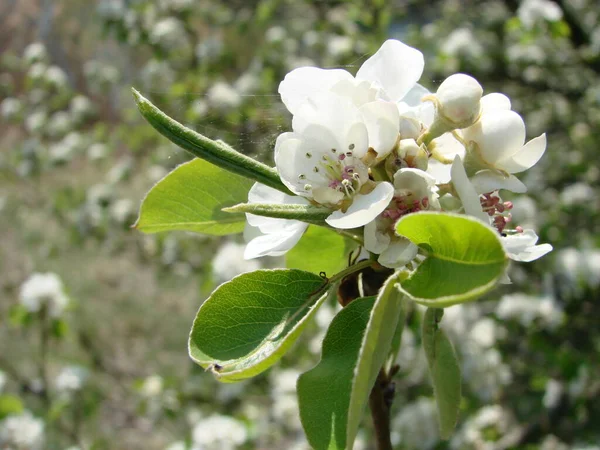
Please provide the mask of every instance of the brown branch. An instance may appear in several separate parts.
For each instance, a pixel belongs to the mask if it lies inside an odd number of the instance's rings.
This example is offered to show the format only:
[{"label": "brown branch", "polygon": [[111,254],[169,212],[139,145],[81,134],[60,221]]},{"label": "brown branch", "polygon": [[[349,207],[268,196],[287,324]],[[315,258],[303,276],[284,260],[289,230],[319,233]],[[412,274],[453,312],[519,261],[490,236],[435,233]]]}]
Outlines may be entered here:
[{"label": "brown branch", "polygon": [[376,382],[371,391],[369,398],[369,406],[371,411],[372,419],[375,430],[377,445],[377,450],[393,450],[391,441],[390,414],[391,406],[394,394],[393,386],[383,368],[379,372]]}]

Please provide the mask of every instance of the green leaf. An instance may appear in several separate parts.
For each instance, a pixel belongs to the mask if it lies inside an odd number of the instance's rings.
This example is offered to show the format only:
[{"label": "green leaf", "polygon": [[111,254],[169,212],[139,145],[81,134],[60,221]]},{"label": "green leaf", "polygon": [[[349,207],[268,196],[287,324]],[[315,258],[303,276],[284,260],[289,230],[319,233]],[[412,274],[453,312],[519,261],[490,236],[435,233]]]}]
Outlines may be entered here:
[{"label": "green leaf", "polygon": [[1,420],[10,415],[15,414],[19,414],[24,411],[24,407],[22,402],[20,398],[16,396],[8,394],[0,395],[0,420]]},{"label": "green leaf", "polygon": [[143,117],[161,134],[180,147],[197,157],[205,160],[221,168],[279,190],[287,194],[291,194],[288,188],[282,183],[276,170],[236,151],[231,147],[221,142],[212,140],[184,126],[168,116],[140,94],[137,90],[132,89],[133,95],[139,110]]},{"label": "green leaf", "polygon": [[348,413],[348,423],[347,436],[348,448],[352,446],[372,388],[379,372],[386,360],[391,347],[398,323],[402,316],[402,304],[403,296],[398,289],[398,274],[393,274],[385,283],[380,290],[372,310],[363,339],[354,375]]},{"label": "green leaf", "polygon": [[443,331],[438,326],[443,314],[443,309],[435,308],[428,308],[424,316],[422,326],[422,340],[428,363],[435,394],[438,412],[441,439],[449,439],[457,423],[461,398],[461,378],[460,369],[453,346]]},{"label": "green leaf", "polygon": [[347,264],[348,255],[352,249],[356,247],[355,243],[345,238],[334,231],[322,227],[310,225],[300,240],[286,255],[286,267],[318,273],[323,272],[330,276],[345,268]]},{"label": "green leaf", "polygon": [[279,269],[275,270],[261,270],[240,275],[218,287],[200,307],[192,328],[189,340],[189,352],[192,359],[203,367],[210,369],[220,381],[233,382],[254,376],[270,367],[287,351],[327,296],[324,290],[327,286],[322,278],[315,274],[298,270]]},{"label": "green leaf", "polygon": [[230,206],[246,199],[252,182],[244,178],[226,171],[200,159],[195,159],[179,166],[156,184],[148,193],[142,203],[135,227],[146,233],[152,233],[171,230],[183,230],[215,235],[223,235],[242,232],[245,225],[245,217],[242,213],[232,214],[221,211],[225,207]]},{"label": "green leaf", "polygon": [[396,233],[409,239],[426,253],[427,257],[409,277],[401,283],[401,290],[418,303],[433,307],[444,307],[473,300],[490,290],[504,273],[508,260],[497,232],[482,222],[469,216],[432,212],[421,212],[403,217],[396,224]]},{"label": "green leaf", "polygon": [[351,448],[348,441],[348,413],[355,370],[363,339],[375,300],[374,296],[354,300],[337,314],[331,323],[324,339],[321,360],[315,367],[299,377],[297,387],[301,420],[309,442],[315,450],[326,450]]},{"label": "green leaf", "polygon": [[248,203],[243,203],[223,209],[223,211],[230,213],[250,213],[261,216],[285,219],[294,220],[298,220],[311,223],[325,224],[325,220],[332,212],[330,209],[311,205],[295,204],[270,204]]}]

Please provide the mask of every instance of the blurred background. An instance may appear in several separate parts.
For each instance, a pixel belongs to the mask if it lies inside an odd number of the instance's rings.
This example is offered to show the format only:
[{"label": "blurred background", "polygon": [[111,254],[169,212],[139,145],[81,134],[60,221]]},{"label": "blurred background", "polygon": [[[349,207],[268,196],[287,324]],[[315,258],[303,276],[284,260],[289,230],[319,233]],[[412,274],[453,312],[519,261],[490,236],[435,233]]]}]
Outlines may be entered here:
[{"label": "blurred background", "polygon": [[[417,313],[412,315],[404,335],[393,412],[393,441],[397,449],[600,449],[600,164],[600,8],[596,0],[458,1],[362,0],[1,0],[0,9],[0,449],[217,449],[308,449],[299,421],[295,393],[295,378],[318,361],[321,340],[337,306],[325,305],[299,344],[275,368],[246,383],[220,385],[187,358],[187,335],[197,308],[215,286],[241,272],[283,263],[277,260],[243,261],[240,237],[213,238],[185,233],[145,235],[130,228],[144,193],[171,169],[190,158],[147,125],[136,111],[129,89],[132,85],[169,114],[201,133],[223,140],[247,154],[269,162],[277,134],[290,129],[290,117],[277,96],[277,85],[289,70],[304,65],[355,70],[390,36],[420,49],[427,59],[422,84],[434,90],[447,75],[460,71],[474,75],[488,92],[503,92],[512,99],[513,109],[524,116],[530,138],[547,132],[549,145],[544,158],[522,178],[530,192],[513,198],[515,224],[537,229],[541,242],[550,242],[556,250],[536,263],[511,266],[512,286],[499,288],[477,303],[449,308],[443,321],[462,359],[464,399],[456,435],[448,442],[439,441],[433,397],[419,340]],[[366,418],[355,449],[373,449],[370,419]]]}]

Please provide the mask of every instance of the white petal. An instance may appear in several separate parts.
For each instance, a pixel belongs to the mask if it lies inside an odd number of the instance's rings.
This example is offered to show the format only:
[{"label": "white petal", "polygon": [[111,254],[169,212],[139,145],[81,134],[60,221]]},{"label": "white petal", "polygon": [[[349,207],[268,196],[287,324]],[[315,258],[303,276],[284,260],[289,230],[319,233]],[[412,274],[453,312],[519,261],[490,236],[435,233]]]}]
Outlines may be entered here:
[{"label": "white petal", "polygon": [[352,80],[352,75],[347,71],[340,69],[322,69],[314,67],[303,67],[293,70],[287,74],[279,86],[279,92],[283,102],[292,114],[296,114],[298,107],[310,96],[318,92],[329,90],[333,85],[342,80]]},{"label": "white petal", "polygon": [[486,95],[481,98],[481,102],[482,114],[496,110],[511,110],[511,102],[509,98],[505,95],[500,93],[491,93]]},{"label": "white petal", "polygon": [[450,182],[451,178],[451,165],[442,163],[432,158],[429,160],[428,165],[426,172],[435,178],[437,183],[444,184]]},{"label": "white petal", "polygon": [[392,241],[386,250],[379,256],[378,261],[381,265],[391,268],[399,268],[405,266],[406,264],[414,259],[418,252],[418,247],[408,240],[409,239],[401,238],[400,239]]},{"label": "white petal", "polygon": [[[303,188],[303,182],[305,185],[308,181],[299,180],[298,175],[304,171],[302,164],[306,164],[306,151],[303,152],[304,143],[300,135],[293,133],[284,133],[278,136],[275,146],[275,161],[278,172],[283,183],[293,192],[299,195],[310,196]],[[311,169],[307,167],[307,173],[312,173]]]},{"label": "white petal", "polygon": [[489,222],[489,216],[483,212],[480,201],[479,195],[469,180],[460,158],[456,156],[452,165],[451,172],[452,182],[462,202],[466,214],[477,218],[488,224]]},{"label": "white petal", "polygon": [[390,183],[384,182],[380,182],[371,193],[365,195],[359,194],[354,197],[352,204],[345,213],[340,210],[335,211],[325,220],[328,224],[336,228],[345,229],[360,227],[374,220],[388,205],[394,194],[394,188]]},{"label": "white petal", "polygon": [[441,114],[450,121],[456,124],[463,124],[461,128],[467,125],[471,125],[479,116],[481,108],[480,103],[483,91],[482,86],[472,77],[463,73],[458,73],[450,76],[443,81],[437,90],[436,95],[439,105]]},{"label": "white petal", "polygon": [[505,250],[510,258],[516,261],[529,262],[537,259],[551,251],[554,248],[549,244],[535,245],[538,239],[538,237],[533,230],[528,229],[521,233],[506,236],[501,238]]},{"label": "white petal", "polygon": [[256,237],[249,241],[245,249],[244,256],[245,259],[251,259],[263,256],[279,256],[284,254],[296,245],[302,236],[308,225],[309,224],[301,223],[303,226],[289,232],[273,233],[263,235]]},{"label": "white petal", "polygon": [[365,154],[368,148],[368,135],[364,120],[359,110],[349,99],[332,93],[324,92],[312,97],[300,106],[292,121],[293,130],[306,138],[323,141],[323,146],[320,151],[329,151],[332,147],[340,151],[347,151],[348,147],[353,144],[353,151],[356,156],[361,157]]},{"label": "white petal", "polygon": [[421,76],[424,66],[424,61],[423,54],[419,51],[397,40],[388,40],[383,43],[380,49],[363,64],[357,73],[356,78],[366,80],[378,82],[388,95],[392,101],[396,101],[400,100],[412,89]]},{"label": "white petal", "polygon": [[391,240],[390,236],[386,233],[382,233],[378,230],[377,225],[378,220],[373,220],[365,225],[364,230],[364,248],[370,252],[377,254],[382,253],[388,246]]},{"label": "white petal", "polygon": [[510,173],[518,173],[528,169],[537,163],[543,155],[546,149],[546,136],[545,133],[533,139],[523,146],[521,150],[516,153],[510,158],[497,162],[505,170]]},{"label": "white petal", "polygon": [[452,133],[445,133],[432,141],[435,145],[434,152],[447,159],[454,160],[455,156],[458,155],[463,158],[465,154],[465,149],[463,145],[454,137]]},{"label": "white petal", "polygon": [[404,103],[410,107],[414,107],[422,105],[421,99],[425,96],[430,94],[430,90],[417,83],[400,99],[402,103]]},{"label": "white petal", "polygon": [[[525,141],[525,125],[522,118],[516,112],[512,111],[499,110],[484,114],[477,123],[463,131],[464,138],[467,142],[474,141],[478,144],[481,156],[488,163],[494,165],[499,161],[509,158],[521,149]],[[503,169],[499,165],[498,168]]]},{"label": "white petal", "polygon": [[517,178],[513,175],[506,177],[500,173],[489,170],[483,170],[474,175],[471,179],[471,182],[477,193],[483,194],[491,192],[495,190],[504,189],[516,193],[524,193],[527,191],[527,187]]},{"label": "white petal", "polygon": [[379,100],[364,105],[359,109],[362,115],[368,132],[369,147],[374,149],[377,153],[377,158],[380,159],[388,155],[394,147],[398,138],[399,128],[399,113],[395,103]]}]

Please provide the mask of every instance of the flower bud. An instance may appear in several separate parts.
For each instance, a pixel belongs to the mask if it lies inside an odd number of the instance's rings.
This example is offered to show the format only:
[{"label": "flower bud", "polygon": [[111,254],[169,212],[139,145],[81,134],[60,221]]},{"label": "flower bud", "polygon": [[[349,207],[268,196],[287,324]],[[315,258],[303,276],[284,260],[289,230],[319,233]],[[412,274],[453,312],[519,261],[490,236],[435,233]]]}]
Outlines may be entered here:
[{"label": "flower bud", "polygon": [[450,122],[456,125],[456,128],[465,128],[472,125],[478,118],[480,114],[480,102],[483,91],[481,85],[473,78],[464,74],[454,74],[447,78],[439,87],[435,96],[436,98],[437,113]]}]

